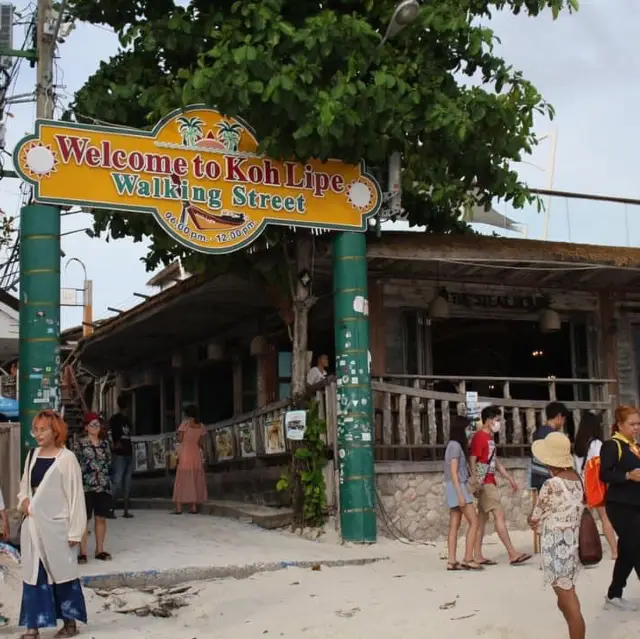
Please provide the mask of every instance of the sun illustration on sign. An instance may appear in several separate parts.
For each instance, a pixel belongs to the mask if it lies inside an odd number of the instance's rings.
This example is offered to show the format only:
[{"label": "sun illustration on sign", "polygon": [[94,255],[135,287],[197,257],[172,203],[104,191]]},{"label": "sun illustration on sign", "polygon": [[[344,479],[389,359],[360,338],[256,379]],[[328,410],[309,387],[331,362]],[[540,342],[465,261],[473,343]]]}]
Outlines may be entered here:
[{"label": "sun illustration on sign", "polygon": [[347,199],[354,209],[355,208],[364,211],[369,208],[373,200],[373,194],[370,186],[361,180],[353,180],[347,189]]},{"label": "sun illustration on sign", "polygon": [[53,150],[51,145],[46,145],[38,140],[26,145],[23,152],[24,160],[24,168],[35,178],[48,177],[57,170],[56,168],[59,163],[57,153]]}]

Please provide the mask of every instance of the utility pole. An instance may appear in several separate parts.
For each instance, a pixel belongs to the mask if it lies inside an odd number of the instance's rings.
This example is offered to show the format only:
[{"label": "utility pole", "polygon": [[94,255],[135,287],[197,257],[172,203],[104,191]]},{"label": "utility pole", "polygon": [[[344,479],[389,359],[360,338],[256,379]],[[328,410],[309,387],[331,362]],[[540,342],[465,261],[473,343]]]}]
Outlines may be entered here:
[{"label": "utility pole", "polygon": [[[35,445],[31,432],[33,418],[39,411],[50,408],[57,410],[60,405],[60,236],[61,219],[59,207],[40,204],[33,200],[21,210],[20,265],[20,295],[19,394],[22,464],[29,448]],[[65,3],[63,1],[56,19],[53,13],[51,0],[37,0],[37,85],[36,90],[37,118],[53,119],[54,113],[53,63],[55,48]]]}]

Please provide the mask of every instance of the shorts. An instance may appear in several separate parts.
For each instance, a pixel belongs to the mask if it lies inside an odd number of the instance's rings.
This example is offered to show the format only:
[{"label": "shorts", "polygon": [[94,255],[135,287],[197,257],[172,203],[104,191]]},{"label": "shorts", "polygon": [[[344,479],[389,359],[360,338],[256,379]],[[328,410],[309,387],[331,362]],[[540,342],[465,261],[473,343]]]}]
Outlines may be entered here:
[{"label": "shorts", "polygon": [[[459,507],[458,500],[458,495],[455,487],[452,481],[445,481],[445,494],[447,505],[449,509],[454,509]],[[473,503],[473,499],[468,490],[467,484],[462,482],[460,486],[467,504]]]},{"label": "shorts", "polygon": [[487,514],[496,510],[502,509],[501,499],[498,488],[495,484],[484,484],[480,491],[478,499],[478,508],[483,512]]},{"label": "shorts", "polygon": [[90,520],[95,513],[95,517],[108,518],[113,507],[113,502],[111,494],[106,492],[97,492],[91,491],[85,493],[85,500],[87,515],[87,520]]}]

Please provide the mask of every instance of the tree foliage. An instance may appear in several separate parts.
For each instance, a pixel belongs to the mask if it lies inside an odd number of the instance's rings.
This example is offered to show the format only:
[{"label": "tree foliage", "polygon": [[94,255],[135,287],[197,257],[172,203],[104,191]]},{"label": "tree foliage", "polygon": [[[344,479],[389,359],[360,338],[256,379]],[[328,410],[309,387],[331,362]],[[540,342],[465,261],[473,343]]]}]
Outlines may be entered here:
[{"label": "tree foliage", "polygon": [[[122,50],[95,73],[77,94],[72,109],[79,121],[96,120],[147,129],[169,111],[188,104],[205,103],[230,116],[241,116],[255,128],[262,153],[278,158],[339,157],[350,163],[364,159],[369,167],[384,167],[391,152],[402,152],[404,200],[412,224],[427,224],[429,230],[449,232],[466,228],[453,216],[473,188],[486,205],[493,198],[502,198],[520,208],[532,198],[510,165],[537,144],[533,126],[535,115],[552,116],[552,110],[532,84],[495,52],[496,37],[486,22],[494,10],[505,10],[534,16],[547,9],[557,16],[562,9],[576,9],[575,0],[441,0],[423,3],[417,20],[383,47],[378,47],[397,0],[235,0],[175,2],[171,0],[70,0],[71,12],[80,20],[110,25],[119,35]],[[175,244],[149,217],[102,211],[96,215],[96,228],[116,238],[127,235],[139,240],[148,235],[152,242],[147,264],[150,269],[177,256],[189,257],[192,270],[200,270],[207,260]],[[277,239],[283,231],[270,231]]]}]

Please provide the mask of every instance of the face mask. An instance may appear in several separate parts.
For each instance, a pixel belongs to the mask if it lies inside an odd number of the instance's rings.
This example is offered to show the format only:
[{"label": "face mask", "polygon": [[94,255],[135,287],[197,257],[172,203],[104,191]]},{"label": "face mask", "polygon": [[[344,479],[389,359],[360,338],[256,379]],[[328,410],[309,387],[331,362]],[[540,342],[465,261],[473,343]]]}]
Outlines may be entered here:
[{"label": "face mask", "polygon": [[474,431],[473,427],[468,427],[466,430],[466,435],[467,439],[471,439],[473,435]]},{"label": "face mask", "polygon": [[498,421],[497,421],[492,424],[491,429],[493,433],[497,433],[499,432],[501,427],[501,423]]}]

